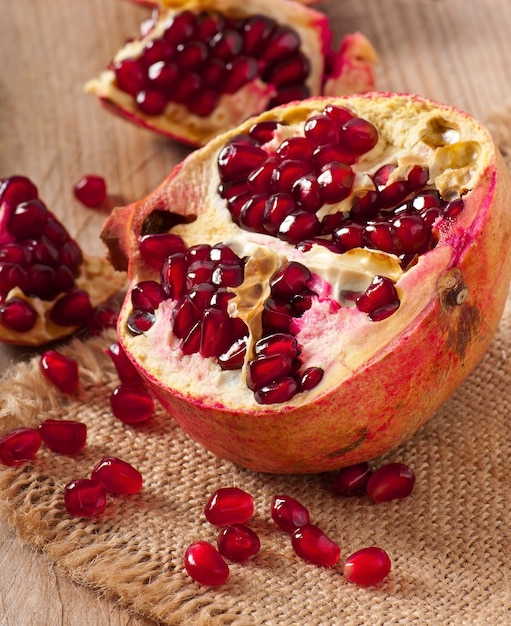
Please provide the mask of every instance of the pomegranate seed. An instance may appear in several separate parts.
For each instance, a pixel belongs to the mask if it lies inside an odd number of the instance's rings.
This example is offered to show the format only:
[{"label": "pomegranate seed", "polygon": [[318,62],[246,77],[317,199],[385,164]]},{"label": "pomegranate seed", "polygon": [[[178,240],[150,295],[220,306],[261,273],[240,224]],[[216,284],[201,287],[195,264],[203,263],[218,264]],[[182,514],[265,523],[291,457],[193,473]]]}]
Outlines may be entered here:
[{"label": "pomegranate seed", "polygon": [[228,341],[230,325],[230,319],[226,312],[213,308],[209,308],[203,313],[202,321],[199,352],[204,357],[218,357],[225,352],[228,347]]},{"label": "pomegranate seed", "polygon": [[128,425],[135,425],[143,423],[147,421],[153,416],[155,408],[153,399],[149,392],[142,387],[129,387],[125,385],[120,385],[113,390],[110,399],[110,404],[112,412],[116,418]]},{"label": "pomegranate seed", "polygon": [[332,482],[332,488],[336,494],[345,497],[349,497],[366,493],[367,484],[372,473],[367,462],[362,462],[348,467],[342,468],[335,475]]},{"label": "pomegranate seed", "polygon": [[46,206],[38,199],[36,198],[18,204],[9,217],[7,228],[10,233],[14,236],[21,239],[40,235],[47,221],[48,213]]},{"label": "pomegranate seed", "polygon": [[231,370],[242,369],[247,351],[248,335],[237,340],[222,354],[218,358],[217,362],[223,370]]},{"label": "pomegranate seed", "polygon": [[161,281],[165,294],[170,298],[177,299],[183,296],[186,292],[186,282],[187,264],[184,253],[174,253],[164,261],[161,272]]},{"label": "pomegranate seed", "polygon": [[62,326],[77,326],[82,324],[93,314],[93,309],[89,295],[85,290],[75,289],[68,292],[58,299],[53,306],[50,312],[50,319],[55,323]]},{"label": "pomegranate seed", "polygon": [[401,254],[414,254],[426,251],[431,235],[431,228],[427,226],[425,222],[419,214],[399,214],[392,222],[394,230],[394,238],[397,250]]},{"label": "pomegranate seed", "polygon": [[149,67],[155,63],[171,59],[175,53],[175,49],[169,42],[161,38],[152,40],[147,43],[146,44],[141,56],[141,59],[146,67],[151,68]]},{"label": "pomegranate seed", "polygon": [[128,387],[133,387],[142,386],[144,383],[143,379],[122,347],[117,341],[108,347],[105,352],[111,359],[121,382]]},{"label": "pomegranate seed", "polygon": [[291,195],[287,193],[281,192],[280,193],[272,194],[267,200],[263,211],[262,222],[264,229],[271,234],[276,235],[280,226],[286,217],[296,209],[295,203]]},{"label": "pomegranate seed", "polygon": [[297,136],[286,139],[280,144],[275,153],[281,160],[289,160],[287,159],[302,161],[308,161],[312,155],[312,145],[306,138]]},{"label": "pomegranate seed", "polygon": [[397,206],[405,200],[409,192],[407,181],[397,180],[384,187],[379,193],[378,202],[380,208],[386,209]]},{"label": "pomegranate seed", "polygon": [[302,264],[295,261],[291,261],[281,270],[274,275],[270,281],[270,287],[272,296],[279,299],[288,300],[294,295],[307,287],[308,283],[311,279],[311,273],[309,269]]},{"label": "pomegranate seed", "polygon": [[256,533],[244,524],[232,524],[221,529],[217,538],[217,544],[219,553],[224,557],[235,562],[243,562],[247,560],[258,552],[260,548],[260,541]]},{"label": "pomegranate seed", "polygon": [[251,172],[262,165],[266,157],[266,152],[257,146],[242,142],[237,143],[230,143],[221,150],[218,157],[218,162],[220,174],[223,180],[226,181],[243,178],[247,177]]},{"label": "pomegranate seed", "polygon": [[264,336],[254,344],[254,352],[256,356],[262,355],[266,357],[279,354],[287,357],[291,360],[298,356],[299,350],[298,343],[295,337],[289,334],[283,333],[276,333]]},{"label": "pomegranate seed", "polygon": [[257,390],[254,394],[255,399],[258,403],[263,404],[282,403],[291,400],[298,391],[298,384],[295,379],[289,376],[263,386]]},{"label": "pomegranate seed", "polygon": [[172,328],[174,335],[180,339],[185,339],[192,329],[195,324],[200,320],[200,316],[189,296],[186,296],[180,300],[172,312]]},{"label": "pomegranate seed", "polygon": [[[25,292],[31,288],[27,286],[28,279],[26,270],[19,266],[11,263],[0,264],[0,293],[4,294],[4,296],[8,294],[10,290],[17,286],[21,288]],[[34,265],[32,270],[32,275],[35,273],[34,268],[37,268],[37,265]],[[54,277],[54,270],[48,268],[52,273]]]},{"label": "pomegranate seed", "polygon": [[402,499],[407,497],[412,493],[415,482],[415,475],[411,469],[406,465],[402,463],[388,463],[375,470],[368,482],[367,487],[367,494],[374,500],[378,502],[384,502],[396,499]]},{"label": "pomegranate seed", "polygon": [[318,566],[333,567],[339,560],[341,551],[339,546],[333,541],[317,526],[309,523],[295,529],[292,534],[292,545],[295,552],[299,557]]},{"label": "pomegranate seed", "polygon": [[139,252],[142,258],[155,268],[160,269],[165,259],[175,253],[184,253],[185,249],[184,241],[177,235],[165,233],[142,236],[139,241]]},{"label": "pomegranate seed", "polygon": [[188,264],[188,266],[197,261],[206,261],[211,260],[210,258],[211,246],[208,244],[198,244],[193,246],[192,246],[186,250],[184,250],[186,263]]},{"label": "pomegranate seed", "polygon": [[278,333],[282,332],[288,334],[290,330],[292,317],[292,313],[289,305],[283,304],[277,304],[272,298],[268,298],[263,305],[262,320],[263,328],[267,334]]},{"label": "pomegranate seed", "polygon": [[188,267],[186,275],[186,289],[190,290],[195,286],[202,283],[207,283],[211,282],[212,275],[216,265],[212,261],[206,260],[198,260],[191,263]]},{"label": "pomegranate seed", "polygon": [[248,363],[246,381],[247,386],[254,391],[258,390],[272,382],[283,378],[291,372],[292,366],[292,360],[287,356],[279,353],[266,356],[262,355],[253,360]]},{"label": "pomegranate seed", "polygon": [[[162,60],[154,63],[148,69],[148,79],[147,84],[151,87],[150,91],[155,93],[159,90],[169,90],[179,77],[179,68],[175,62]],[[160,106],[165,106],[165,95],[161,94]],[[144,93],[141,89],[136,95],[137,105],[140,97],[139,94]],[[147,107],[145,112],[148,112]]]},{"label": "pomegranate seed", "polygon": [[299,385],[299,391],[301,392],[310,390],[317,386],[321,381],[323,377],[324,373],[323,369],[319,367],[308,367],[302,374],[300,378]]},{"label": "pomegranate seed", "polygon": [[324,202],[332,204],[342,201],[350,194],[355,176],[354,172],[348,164],[340,162],[332,162],[325,165],[321,170],[317,180]]},{"label": "pomegranate seed", "polygon": [[378,141],[378,133],[375,127],[369,122],[361,118],[355,117],[346,122],[341,129],[339,140],[342,145],[357,155],[363,154],[374,148]]},{"label": "pomegranate seed", "polygon": [[332,241],[340,252],[345,252],[352,249],[362,247],[364,246],[364,240],[365,226],[350,221],[346,221],[343,225],[335,229],[332,234]]},{"label": "pomegranate seed", "polygon": [[217,58],[224,60],[227,60],[240,55],[243,45],[243,40],[240,34],[235,30],[228,28],[218,33],[210,40],[210,46],[212,54]]},{"label": "pomegranate seed", "polygon": [[40,367],[43,375],[48,380],[63,393],[72,394],[77,390],[79,382],[78,363],[72,358],[64,355],[54,350],[47,350],[41,355],[40,362]]},{"label": "pomegranate seed", "polygon": [[165,29],[164,35],[164,39],[168,42],[176,46],[190,38],[194,33],[196,25],[195,22],[195,15],[189,11],[184,11],[171,17],[168,24]]},{"label": "pomegranate seed", "polygon": [[313,238],[318,235],[321,229],[321,225],[315,214],[301,210],[297,210],[285,218],[281,224],[278,231],[278,237],[290,243],[296,244],[305,239]]},{"label": "pomegranate seed", "polygon": [[253,516],[254,510],[254,499],[252,495],[241,489],[236,487],[227,487],[218,489],[210,496],[205,505],[204,512],[207,521],[216,526],[226,526],[234,524],[244,524]]},{"label": "pomegranate seed", "polygon": [[186,104],[198,97],[202,87],[201,78],[194,72],[189,72],[182,74],[180,81],[174,85],[173,98],[175,102]]},{"label": "pomegranate seed", "polygon": [[306,56],[299,52],[296,55],[277,63],[266,70],[263,75],[263,80],[274,85],[278,88],[290,86],[303,83],[309,75],[311,67],[310,62]]},{"label": "pomegranate seed", "polygon": [[273,497],[271,505],[271,514],[272,518],[279,528],[285,532],[292,533],[298,528],[306,525],[310,523],[310,517],[308,509],[298,501],[290,496],[286,495],[277,495]]},{"label": "pomegranate seed", "polygon": [[92,314],[87,321],[87,328],[90,334],[95,335],[99,335],[104,330],[110,328],[116,328],[119,314],[118,309],[107,304],[99,304],[94,309]]},{"label": "pomegranate seed", "polygon": [[91,479],[95,480],[103,484],[108,492],[119,494],[134,494],[139,492],[142,488],[143,481],[141,473],[127,462],[115,457],[105,457],[95,465],[91,473]]},{"label": "pomegranate seed", "polygon": [[290,192],[298,179],[310,173],[310,165],[305,161],[288,159],[283,161],[273,169],[271,180],[271,186],[275,191],[286,192]]},{"label": "pomegranate seed", "polygon": [[67,511],[74,517],[92,517],[103,512],[106,504],[106,491],[105,486],[101,483],[91,479],[83,478],[70,481],[64,488],[64,503]]},{"label": "pomegranate seed", "polygon": [[338,143],[338,128],[334,120],[326,115],[320,114],[309,117],[304,126],[304,134],[308,141],[315,147],[326,144],[334,143]]},{"label": "pomegranate seed", "polygon": [[296,32],[288,26],[277,26],[273,31],[264,48],[262,51],[262,59],[267,63],[280,59],[288,57],[299,50],[300,44],[300,40]]},{"label": "pomegranate seed", "polygon": [[85,447],[87,435],[87,427],[84,423],[73,420],[63,420],[47,419],[40,423],[38,428],[42,441],[53,451],[62,454],[70,455],[78,453]]},{"label": "pomegranate seed", "polygon": [[[249,130],[249,136],[261,144],[264,144],[271,141],[278,126],[278,123],[273,121],[268,120],[254,124]],[[252,18],[248,18],[249,20]]]},{"label": "pomegranate seed", "polygon": [[187,572],[193,580],[203,585],[214,586],[223,584],[229,578],[229,568],[226,562],[214,546],[205,541],[198,541],[189,545],[185,552],[184,559],[184,565]]},{"label": "pomegranate seed", "polygon": [[15,175],[0,181],[0,201],[2,204],[6,204],[10,207],[14,207],[19,204],[39,197],[37,188],[26,176]]},{"label": "pomegranate seed", "polygon": [[147,280],[149,281],[142,281],[133,287],[131,294],[131,299],[133,307],[138,310],[143,311],[154,312],[158,307],[162,301],[166,299],[166,296],[159,282]]},{"label": "pomegranate seed", "polygon": [[7,466],[16,466],[32,460],[36,455],[39,450],[41,443],[41,438],[40,434],[37,430],[30,428],[20,427],[8,431],[0,437],[0,462]]},{"label": "pomegranate seed", "polygon": [[161,115],[163,113],[167,103],[167,99],[165,94],[155,89],[147,89],[139,91],[136,95],[136,103],[139,110],[146,115],[151,116]]},{"label": "pomegranate seed", "polygon": [[8,328],[17,332],[27,332],[33,328],[37,319],[37,313],[27,300],[17,297],[13,297],[5,302],[0,308],[0,322]]},{"label": "pomegranate seed", "polygon": [[296,202],[298,207],[309,212],[315,212],[319,210],[323,204],[324,199],[323,198],[322,191],[317,179],[312,173],[301,177],[296,180],[293,185],[291,191],[293,197]]},{"label": "pomegranate seed", "polygon": [[91,208],[96,208],[103,204],[106,199],[107,193],[106,183],[103,177],[92,174],[88,174],[81,178],[76,184],[73,189],[75,197],[85,206]]},{"label": "pomegranate seed", "polygon": [[328,116],[334,120],[338,127],[340,127],[350,120],[354,118],[354,116],[347,108],[329,104],[324,109],[324,114]]},{"label": "pomegranate seed", "polygon": [[138,335],[142,334],[147,331],[151,328],[155,321],[155,317],[154,313],[143,311],[135,310],[128,316],[127,323],[127,327],[132,335]]},{"label": "pomegranate seed", "polygon": [[391,570],[391,561],[387,553],[379,547],[374,546],[361,549],[354,553],[345,560],[343,567],[343,574],[348,581],[360,586],[365,587],[373,586],[379,584],[387,577]]},{"label": "pomegranate seed", "polygon": [[226,64],[226,70],[222,91],[228,94],[232,94],[239,90],[242,87],[253,80],[257,77],[258,69],[257,61],[253,58],[240,56],[235,58]]},{"label": "pomegranate seed", "polygon": [[139,59],[131,59],[127,58],[115,63],[114,70],[117,86],[120,90],[124,91],[134,96],[145,86],[146,77],[142,63]]},{"label": "pomegranate seed", "polygon": [[363,294],[357,298],[356,305],[359,310],[368,314],[369,318],[373,321],[380,321],[386,318],[395,312],[399,308],[400,303],[396,288],[393,283],[388,277],[376,276],[371,284]]},{"label": "pomegranate seed", "polygon": [[461,198],[448,203],[443,212],[443,216],[448,219],[453,219],[461,213],[464,208],[464,200]]},{"label": "pomegranate seed", "polygon": [[416,165],[411,168],[411,169],[407,176],[407,185],[409,191],[417,191],[423,188],[427,183],[429,179],[429,168]]}]

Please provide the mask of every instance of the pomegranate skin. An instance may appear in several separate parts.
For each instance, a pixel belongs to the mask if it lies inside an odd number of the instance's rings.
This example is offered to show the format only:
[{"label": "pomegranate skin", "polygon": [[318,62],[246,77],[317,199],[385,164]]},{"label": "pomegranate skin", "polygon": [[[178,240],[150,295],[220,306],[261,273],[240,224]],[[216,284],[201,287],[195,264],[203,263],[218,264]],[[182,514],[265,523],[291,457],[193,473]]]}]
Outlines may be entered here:
[{"label": "pomegranate skin", "polygon": [[[299,474],[332,470],[378,457],[406,441],[435,413],[474,369],[491,341],[503,312],[511,277],[511,217],[507,199],[511,191],[511,181],[506,166],[486,130],[470,116],[454,108],[413,95],[376,93],[338,98],[311,99],[277,108],[256,117],[257,121],[278,119],[292,124],[332,103],[354,110],[359,115],[383,125],[395,115],[402,115],[401,122],[417,113],[426,116],[433,145],[438,138],[436,131],[445,120],[462,135],[477,137],[476,161],[472,164],[477,173],[473,187],[463,190],[464,208],[460,214],[439,226],[438,243],[395,283],[401,297],[400,309],[384,321],[362,324],[350,340],[347,370],[326,373],[320,386],[285,403],[275,405],[239,404],[231,406],[203,392],[199,380],[187,390],[168,387],[160,378],[165,359],[158,351],[147,353],[137,347],[136,340],[126,332],[126,319],[131,309],[128,295],[119,318],[118,331],[121,345],[167,411],[191,437],[217,455],[245,467],[262,472]],[[214,192],[216,156],[231,136],[244,132],[254,123],[252,119],[193,153],[170,173],[169,177],[150,196],[113,212],[101,234],[110,251],[110,259],[119,268],[128,268],[132,285],[149,277],[149,270],[138,255],[138,241],[145,219],[156,209],[167,205],[172,212],[197,219],[179,230],[190,245],[205,241],[214,242],[237,235],[239,228],[233,223],[218,225],[215,221],[223,209],[221,201],[211,198]],[[456,161],[460,154],[447,146],[436,166]],[[330,347],[328,335],[317,338]],[[414,124],[413,120],[401,132],[405,135]],[[246,237],[261,241],[256,235],[245,233]]]}]

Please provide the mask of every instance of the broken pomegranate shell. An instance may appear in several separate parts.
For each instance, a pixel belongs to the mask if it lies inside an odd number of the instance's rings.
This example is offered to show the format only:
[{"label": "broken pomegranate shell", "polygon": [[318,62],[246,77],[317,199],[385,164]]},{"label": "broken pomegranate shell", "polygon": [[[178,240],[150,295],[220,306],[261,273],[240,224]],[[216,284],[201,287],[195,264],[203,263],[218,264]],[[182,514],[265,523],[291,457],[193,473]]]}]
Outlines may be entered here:
[{"label": "broken pomegranate shell", "polygon": [[117,267],[129,269],[130,286],[119,317],[118,334],[121,345],[162,404],[189,435],[216,454],[248,468],[275,473],[311,473],[349,466],[381,455],[410,438],[449,397],[483,357],[500,319],[509,288],[511,268],[511,219],[508,200],[511,189],[509,174],[487,131],[474,119],[457,109],[412,95],[375,93],[334,99],[314,98],[273,109],[214,139],[191,155],[148,197],[111,213],[101,234]]},{"label": "broken pomegranate shell", "polygon": [[251,0],[241,3],[236,0],[188,0],[181,2],[162,2],[151,19],[144,22],[141,35],[130,39],[101,74],[86,84],[86,91],[98,97],[103,107],[141,126],[191,145],[202,145],[216,135],[236,126],[248,117],[280,104],[322,94],[336,95],[374,90],[373,69],[377,56],[370,42],[360,33],[347,34],[338,51],[332,48],[332,36],[327,17],[322,13],[291,0]]},{"label": "broken pomegranate shell", "polygon": [[22,345],[41,345],[71,334],[88,321],[98,305],[112,297],[125,283],[125,276],[114,271],[106,259],[91,257],[83,253],[79,245],[39,197],[37,187],[25,176],[16,175],[0,180],[0,341]]}]

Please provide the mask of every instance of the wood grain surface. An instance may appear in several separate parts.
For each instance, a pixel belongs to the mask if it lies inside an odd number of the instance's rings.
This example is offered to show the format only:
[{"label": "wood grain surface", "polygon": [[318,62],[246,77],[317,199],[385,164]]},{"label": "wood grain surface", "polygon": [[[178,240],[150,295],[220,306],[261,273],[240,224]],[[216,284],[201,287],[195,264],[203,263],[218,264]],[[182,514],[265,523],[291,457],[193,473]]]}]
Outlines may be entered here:
[{"label": "wood grain surface", "polygon": [[[79,206],[72,196],[72,186],[84,173],[97,172],[106,178],[113,203],[125,203],[143,196],[158,184],[173,165],[185,156],[189,150],[127,123],[101,110],[92,97],[83,94],[83,82],[99,73],[125,39],[135,34],[149,10],[122,0],[1,0],[0,40],[1,52],[0,89],[0,178],[16,173],[28,175],[38,186],[44,200],[90,253],[104,253],[98,235],[105,216]],[[419,93],[458,106],[485,121],[492,111],[511,101],[511,3],[507,0],[329,0],[317,6],[330,16],[336,40],[349,31],[360,30],[370,38],[381,57],[377,72],[379,89]],[[0,518],[0,626],[148,626],[153,623],[135,616],[57,573],[43,555],[21,544],[8,524]],[[12,362],[27,356],[26,350],[4,347],[0,349],[2,372]]]}]

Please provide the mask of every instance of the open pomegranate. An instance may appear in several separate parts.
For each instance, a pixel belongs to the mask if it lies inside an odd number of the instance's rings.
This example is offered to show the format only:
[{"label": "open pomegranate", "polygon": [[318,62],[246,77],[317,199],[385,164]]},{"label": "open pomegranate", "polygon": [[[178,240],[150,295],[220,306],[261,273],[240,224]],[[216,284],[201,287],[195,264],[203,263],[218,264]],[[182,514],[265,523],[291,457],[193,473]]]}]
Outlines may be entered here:
[{"label": "open pomegranate", "polygon": [[141,35],[132,39],[117,53],[107,69],[86,85],[86,90],[97,96],[106,108],[142,126],[192,145],[201,145],[216,135],[237,125],[251,115],[256,114],[276,105],[317,95],[337,95],[374,89],[373,66],[377,56],[368,40],[360,33],[348,34],[342,42],[338,52],[332,49],[332,35],[326,15],[292,0],[251,0],[241,3],[236,0],[168,0],[162,3],[152,18],[144,22]]},{"label": "open pomegranate", "polygon": [[40,345],[71,334],[92,317],[97,306],[116,294],[126,281],[125,275],[115,272],[106,258],[95,258],[85,255],[78,244],[41,200],[36,185],[25,176],[16,175],[0,180],[0,341],[24,345]]},{"label": "open pomegranate", "polygon": [[117,268],[129,267],[130,287],[119,318],[118,335],[125,350],[167,410],[189,435],[218,455],[246,467],[267,472],[304,473],[324,471],[361,462],[385,453],[414,434],[470,373],[487,348],[501,316],[508,291],[511,269],[510,176],[485,127],[461,111],[417,96],[375,93],[341,98],[317,98],[278,107],[248,121],[189,155],[149,197],[115,211],[106,221],[102,234]]}]

